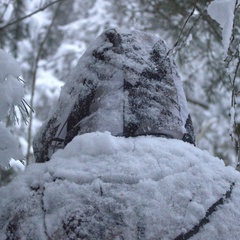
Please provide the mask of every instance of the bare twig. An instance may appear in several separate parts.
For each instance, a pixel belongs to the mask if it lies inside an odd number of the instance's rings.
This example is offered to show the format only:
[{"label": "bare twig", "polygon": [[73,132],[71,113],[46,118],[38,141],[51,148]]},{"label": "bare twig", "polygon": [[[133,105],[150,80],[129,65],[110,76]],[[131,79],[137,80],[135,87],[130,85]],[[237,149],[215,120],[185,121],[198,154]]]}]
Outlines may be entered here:
[{"label": "bare twig", "polygon": [[[234,74],[232,80],[230,75],[229,74],[229,79],[231,83],[232,87],[231,106],[231,108],[236,108],[236,100],[237,96],[239,93],[236,88],[236,84],[237,76],[239,71],[240,65],[240,52],[238,48],[237,53],[238,55],[237,59],[238,61],[235,68]],[[237,124],[235,119],[234,118],[233,126],[231,126],[233,129],[232,133],[230,133],[230,138],[231,136],[232,141],[235,141],[237,148],[237,160],[236,169],[239,170],[240,160],[240,131],[239,124]],[[229,65],[230,61],[228,64]],[[232,59],[231,61],[233,61]]]},{"label": "bare twig", "polygon": [[[238,61],[235,70],[234,75],[232,80],[229,74],[229,78],[232,85],[232,89],[231,104],[231,108],[234,108],[235,111],[236,105],[236,98],[239,93],[236,88],[236,83],[237,75],[240,63],[240,59],[239,50],[238,51]],[[240,140],[239,129],[239,125],[237,124],[235,119],[234,118],[233,126],[230,127],[234,128],[235,136],[237,137],[237,141],[235,138],[234,140],[233,132],[229,134],[233,142],[235,140],[237,144],[236,143],[237,149],[237,165],[239,165],[240,159]],[[234,59],[230,60],[233,61],[233,60]],[[230,64],[230,63],[231,62],[227,63]]]},{"label": "bare twig", "polygon": [[[216,38],[216,39],[221,40],[222,38],[221,34],[216,28],[212,21],[212,20],[209,16],[209,15],[204,13],[203,11],[202,14],[201,14],[204,21],[206,21],[209,27],[209,29],[211,32]],[[201,11],[201,10],[196,4],[196,8],[200,13]]]},{"label": "bare twig", "polygon": [[62,0],[56,0],[42,7],[31,13],[26,15],[11,22],[1,27],[0,26],[0,31],[6,29],[4,28],[8,28],[10,26],[15,24],[28,18],[32,16],[41,11],[43,11],[47,8],[61,1],[64,1]]},{"label": "bare twig", "polygon": [[209,106],[206,104],[194,99],[188,98],[187,97],[187,101],[193,104],[201,107],[202,108],[207,110],[208,108],[209,110]]},{"label": "bare twig", "polygon": [[168,51],[167,56],[170,54],[172,54],[179,44],[180,40],[182,37],[182,36],[187,24],[194,13],[196,9],[196,7],[198,0],[196,0],[193,8],[191,12],[188,16],[184,23],[184,24],[181,30],[175,43],[172,48]]},{"label": "bare twig", "polygon": [[[236,95],[237,92],[235,90],[236,81],[238,72],[240,65],[240,53],[238,49],[238,61],[235,69],[232,83],[233,93],[232,93],[235,97]],[[233,105],[233,99],[232,101],[232,107]]]}]

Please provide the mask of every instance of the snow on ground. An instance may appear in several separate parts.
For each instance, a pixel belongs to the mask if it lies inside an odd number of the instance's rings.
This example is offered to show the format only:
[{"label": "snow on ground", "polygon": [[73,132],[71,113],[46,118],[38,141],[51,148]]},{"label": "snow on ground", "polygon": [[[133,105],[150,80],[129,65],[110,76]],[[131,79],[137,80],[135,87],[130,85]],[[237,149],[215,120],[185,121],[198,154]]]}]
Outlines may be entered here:
[{"label": "snow on ground", "polygon": [[240,220],[240,174],[231,167],[225,167],[221,160],[212,156],[208,153],[180,140],[159,138],[151,136],[145,136],[132,138],[114,137],[108,132],[96,132],[77,136],[62,150],[57,151],[49,162],[29,166],[25,172],[16,177],[14,181],[7,186],[0,189],[0,239],[58,239],[142,239],[146,240],[167,239],[174,239],[179,235],[190,230],[203,219],[208,209],[228,192],[232,183],[235,183],[228,199],[218,206],[216,210],[208,217],[209,221],[191,239],[199,239],[235,240],[239,239]]}]

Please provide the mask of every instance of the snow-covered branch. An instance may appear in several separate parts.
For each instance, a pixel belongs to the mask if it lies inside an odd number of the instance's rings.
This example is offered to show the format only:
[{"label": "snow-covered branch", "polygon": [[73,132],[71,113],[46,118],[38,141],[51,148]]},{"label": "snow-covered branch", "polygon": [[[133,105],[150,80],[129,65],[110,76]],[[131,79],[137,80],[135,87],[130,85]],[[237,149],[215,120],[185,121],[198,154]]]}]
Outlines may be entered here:
[{"label": "snow-covered branch", "polygon": [[[20,74],[21,76],[21,71],[19,66],[15,59],[9,54],[0,49],[0,88],[1,92],[0,99],[0,121],[3,121],[8,115],[12,119],[16,118],[15,106],[20,106],[24,103],[22,101],[24,94],[24,88],[23,83],[19,79]],[[9,166],[9,162],[12,158],[16,159],[23,160],[24,158],[18,147],[18,143],[16,140],[2,122],[0,122],[0,166],[5,168]]]},{"label": "snow-covered branch", "polygon": [[234,12],[236,5],[236,0],[225,0],[223,1],[217,0],[214,1],[209,4],[208,8],[208,12],[212,19],[213,19],[218,22],[220,26],[222,29],[222,41],[224,48],[224,56],[226,57],[230,42],[230,38],[232,34],[233,23],[234,17]]}]

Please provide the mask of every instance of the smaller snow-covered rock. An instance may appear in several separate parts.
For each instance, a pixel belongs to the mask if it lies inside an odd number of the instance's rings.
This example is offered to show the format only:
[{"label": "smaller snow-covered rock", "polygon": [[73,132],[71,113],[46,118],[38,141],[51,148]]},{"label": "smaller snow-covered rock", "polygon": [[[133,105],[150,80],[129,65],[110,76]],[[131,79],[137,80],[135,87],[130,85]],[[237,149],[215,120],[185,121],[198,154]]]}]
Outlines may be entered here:
[{"label": "smaller snow-covered rock", "polygon": [[[141,136],[133,138],[115,137],[108,132],[96,132],[77,136],[62,150],[57,151],[49,162],[29,166],[24,174],[16,178],[7,186],[0,189],[0,239],[37,239],[41,240],[50,239],[64,240],[69,239],[114,239],[149,240],[164,239],[169,240],[186,238],[177,238],[200,224],[208,213],[208,218],[193,235],[191,239],[202,240],[210,239],[223,240],[238,240],[240,225],[240,174],[231,167],[225,167],[222,160],[213,157],[208,153],[180,140],[160,138],[152,136]],[[218,204],[214,212],[208,210],[217,203]]]}]

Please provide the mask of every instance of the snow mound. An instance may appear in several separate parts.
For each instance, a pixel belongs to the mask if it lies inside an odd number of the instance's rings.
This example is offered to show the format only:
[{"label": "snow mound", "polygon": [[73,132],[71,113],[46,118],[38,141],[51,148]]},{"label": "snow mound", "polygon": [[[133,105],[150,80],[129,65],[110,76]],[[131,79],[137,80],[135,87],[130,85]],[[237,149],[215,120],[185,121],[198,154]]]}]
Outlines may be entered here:
[{"label": "snow mound", "polygon": [[[142,239],[146,240],[167,239],[184,239],[181,234],[186,234],[200,224],[202,226],[194,233],[191,239],[202,239],[235,240],[239,239],[240,197],[240,174],[231,167],[225,167],[222,161],[206,152],[198,149],[192,145],[176,139],[167,139],[150,136],[144,136],[132,138],[116,137],[107,132],[96,132],[77,136],[62,150],[57,151],[49,162],[29,166],[24,174],[19,176],[9,185],[0,189],[0,239]],[[201,223],[207,214],[207,219],[205,223]],[[215,211],[211,210],[215,204]]]}]

